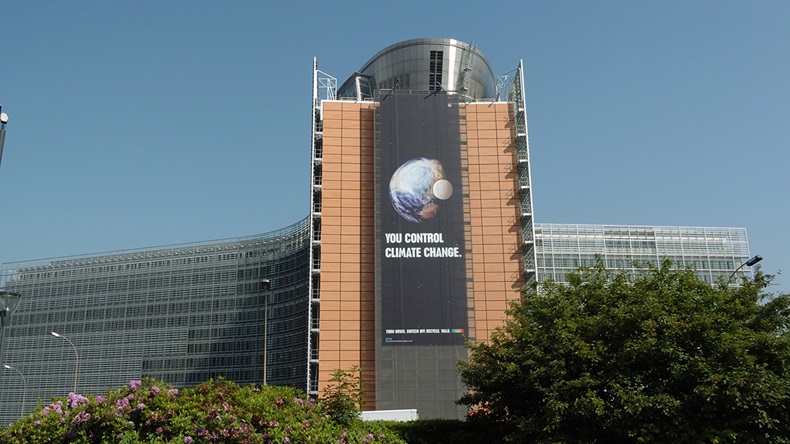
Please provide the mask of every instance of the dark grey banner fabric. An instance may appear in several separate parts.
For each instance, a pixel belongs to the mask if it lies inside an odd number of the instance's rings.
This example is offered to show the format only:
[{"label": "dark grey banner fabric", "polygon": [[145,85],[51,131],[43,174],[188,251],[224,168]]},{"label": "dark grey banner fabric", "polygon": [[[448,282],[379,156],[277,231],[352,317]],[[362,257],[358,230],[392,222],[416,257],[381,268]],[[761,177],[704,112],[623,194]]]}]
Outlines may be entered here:
[{"label": "dark grey banner fabric", "polygon": [[392,94],[380,102],[380,134],[378,199],[380,211],[376,219],[380,260],[381,336],[384,345],[463,345],[468,323],[467,304],[466,264],[464,245],[464,223],[460,147],[459,104],[457,95],[435,94]]}]

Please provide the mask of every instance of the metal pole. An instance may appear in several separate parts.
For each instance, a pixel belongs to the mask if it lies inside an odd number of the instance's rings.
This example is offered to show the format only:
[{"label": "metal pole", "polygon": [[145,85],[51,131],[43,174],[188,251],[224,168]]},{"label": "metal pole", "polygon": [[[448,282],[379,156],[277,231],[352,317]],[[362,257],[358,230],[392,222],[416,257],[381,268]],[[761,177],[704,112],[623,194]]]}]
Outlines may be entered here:
[{"label": "metal pole", "polygon": [[268,347],[268,293],[270,286],[270,279],[262,279],[260,283],[261,287],[264,291],[264,328],[263,373],[263,385],[266,386],[267,384],[267,369],[268,353],[267,355]]},{"label": "metal pole", "polygon": [[55,337],[64,339],[70,344],[73,349],[75,353],[75,371],[74,380],[73,393],[77,394],[78,373],[79,365],[79,355],[76,347],[72,341],[67,337],[56,332],[52,331],[50,334]]},{"label": "metal pole", "polygon": [[[17,302],[21,296],[19,293],[13,292],[9,292],[2,290],[4,291],[0,291],[0,297],[4,302],[0,312],[0,363],[3,359],[5,332],[5,327],[9,320],[11,312],[9,298],[14,297]],[[0,161],[1,163],[6,130],[5,126],[8,121],[8,115],[2,112],[2,105],[0,105]]]},{"label": "metal pole", "polygon": [[27,384],[26,379],[23,373],[16,368],[12,366],[8,365],[3,365],[4,368],[16,371],[22,378],[23,382],[23,389],[24,387],[22,402],[21,407],[20,418],[24,417],[25,410],[27,390]]},{"label": "metal pole", "polygon": [[6,131],[5,126],[5,124],[0,124],[0,161],[2,160],[2,156],[4,143]]},{"label": "metal pole", "polygon": [[756,255],[740,265],[729,277],[727,283],[729,285],[732,279],[739,270],[745,266],[749,266],[750,267],[758,263],[759,262],[763,259],[760,255]]},{"label": "metal pole", "polygon": [[5,127],[8,120],[8,115],[2,112],[2,107],[0,104],[0,161],[2,160],[2,156],[5,137],[6,131]]}]

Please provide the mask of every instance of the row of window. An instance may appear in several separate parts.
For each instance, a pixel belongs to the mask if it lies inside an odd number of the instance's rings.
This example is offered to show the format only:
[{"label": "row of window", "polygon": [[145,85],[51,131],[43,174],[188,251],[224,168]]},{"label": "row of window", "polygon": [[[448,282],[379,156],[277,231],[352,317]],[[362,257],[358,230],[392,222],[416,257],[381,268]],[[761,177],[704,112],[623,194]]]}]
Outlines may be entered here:
[{"label": "row of window", "polygon": [[[733,270],[739,266],[738,262],[730,258],[673,257],[669,257],[677,266],[681,267],[690,266],[698,270]],[[596,265],[597,261],[596,257],[572,256],[551,256],[538,254],[537,261],[538,268],[564,268],[570,270],[576,269],[580,267],[592,267]],[[619,257],[608,257],[602,258],[605,267],[612,269],[629,269],[633,268],[634,261],[640,264],[650,264],[658,266],[664,258],[639,256],[621,256]]]}]

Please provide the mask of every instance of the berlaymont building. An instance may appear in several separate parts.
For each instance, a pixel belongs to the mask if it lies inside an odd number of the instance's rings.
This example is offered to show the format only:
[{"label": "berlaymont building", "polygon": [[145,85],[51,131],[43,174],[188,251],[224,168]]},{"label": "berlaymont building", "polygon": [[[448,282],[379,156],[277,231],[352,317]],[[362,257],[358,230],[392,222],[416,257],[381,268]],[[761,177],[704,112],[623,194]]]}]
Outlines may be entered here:
[{"label": "berlaymont building", "polygon": [[312,131],[310,199],[303,219],[274,232],[231,239],[3,264],[0,282],[6,291],[20,294],[6,313],[0,377],[0,423],[8,424],[43,401],[72,392],[99,394],[145,376],[160,379],[179,388],[220,376],[242,384],[290,385],[319,396],[334,370],[360,366],[366,385],[368,410],[416,409],[421,418],[456,418],[466,413],[453,402],[465,391],[457,375],[457,362],[467,357],[465,341],[486,341],[505,318],[506,305],[527,285],[549,279],[563,281],[567,272],[601,258],[608,267],[628,270],[635,262],[657,263],[667,257],[681,266],[692,265],[706,282],[726,278],[750,256],[745,228],[543,224],[534,222],[523,68],[518,62],[511,71],[494,71],[477,45],[450,39],[415,39],[383,48],[342,83],[313,64],[312,105],[304,129]]}]

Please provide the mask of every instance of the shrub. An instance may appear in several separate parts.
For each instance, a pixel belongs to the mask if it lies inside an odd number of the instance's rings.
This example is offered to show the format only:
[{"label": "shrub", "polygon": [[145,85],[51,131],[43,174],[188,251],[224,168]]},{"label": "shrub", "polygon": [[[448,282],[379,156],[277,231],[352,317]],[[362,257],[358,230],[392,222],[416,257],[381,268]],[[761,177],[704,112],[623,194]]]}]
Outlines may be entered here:
[{"label": "shrub", "polygon": [[323,413],[321,407],[296,389],[284,387],[242,387],[225,380],[213,380],[195,387],[180,390],[172,388],[154,380],[147,379],[142,381],[132,381],[121,389],[109,392],[106,396],[87,396],[71,393],[65,398],[56,399],[0,432],[0,443],[107,443],[269,443],[402,443],[397,436],[380,425],[356,421],[346,425],[337,423]]},{"label": "shrub", "polygon": [[322,399],[322,404],[328,416],[338,423],[347,425],[358,419],[360,415],[360,410],[363,404],[363,398],[365,393],[362,388],[364,383],[361,378],[361,370],[357,365],[348,370],[344,370],[338,369],[334,371],[328,385],[325,387]]}]

